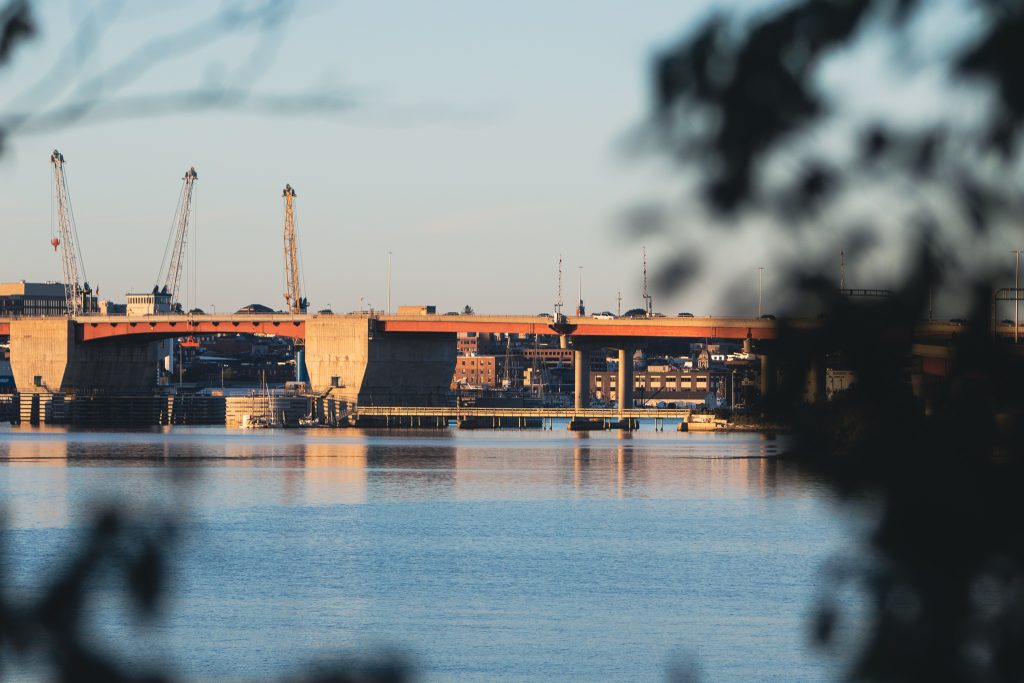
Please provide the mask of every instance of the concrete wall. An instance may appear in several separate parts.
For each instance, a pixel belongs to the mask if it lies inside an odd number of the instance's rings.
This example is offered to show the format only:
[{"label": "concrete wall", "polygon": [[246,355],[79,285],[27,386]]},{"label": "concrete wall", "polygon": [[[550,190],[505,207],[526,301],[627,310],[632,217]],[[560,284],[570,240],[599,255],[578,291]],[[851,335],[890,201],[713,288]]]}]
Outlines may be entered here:
[{"label": "concrete wall", "polygon": [[456,358],[456,335],[452,333],[428,334],[375,334],[372,320],[362,316],[321,316],[306,320],[306,363],[313,389],[319,393],[329,388],[336,376],[341,387],[332,394],[345,400],[367,405],[439,405],[444,403],[454,371]]},{"label": "concrete wall", "polygon": [[52,392],[69,391],[80,393],[96,391],[143,391],[155,385],[159,343],[138,340],[114,339],[82,343],[75,342],[74,323],[64,318],[37,318],[33,319],[12,320],[10,340],[11,348],[11,364],[18,392],[27,392],[45,389]]}]

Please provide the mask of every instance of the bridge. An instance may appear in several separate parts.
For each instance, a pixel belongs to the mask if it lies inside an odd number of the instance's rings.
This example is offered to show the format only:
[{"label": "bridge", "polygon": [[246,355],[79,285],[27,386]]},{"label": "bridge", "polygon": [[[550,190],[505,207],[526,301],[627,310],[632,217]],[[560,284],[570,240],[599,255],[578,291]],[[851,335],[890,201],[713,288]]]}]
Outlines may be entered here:
[{"label": "bridge", "polygon": [[[545,316],[487,315],[321,315],[273,313],[127,316],[84,315],[73,318],[0,318],[0,335],[10,338],[12,367],[19,392],[133,392],[150,390],[155,382],[160,340],[205,334],[248,333],[303,339],[312,388],[358,404],[361,398],[424,406],[442,405],[454,371],[457,332],[558,335],[564,348],[573,348],[575,372],[574,411],[586,409],[590,351],[603,348],[618,350],[617,386],[622,388],[620,410],[632,405],[633,352],[652,339],[724,339],[771,343],[779,335],[780,323],[768,318],[710,316],[700,317],[601,318],[573,316],[558,320]],[[954,322],[922,322],[913,333],[916,341],[939,342],[947,340],[964,328]],[[925,349],[919,354],[926,374],[943,374],[948,358]],[[788,326],[812,330],[821,320],[786,320]],[[999,324],[995,333],[1012,337],[1013,325]],[[768,355],[761,348],[762,376],[769,376]]]},{"label": "bridge", "polygon": [[[134,317],[86,315],[73,318],[76,342],[86,342],[128,336],[157,340],[198,334],[251,333],[305,339],[306,321],[313,319],[371,319],[377,332],[400,334],[487,333],[499,334],[552,335],[596,339],[718,339],[763,341],[777,339],[778,322],[773,319],[723,316],[630,318],[601,319],[583,316],[569,316],[559,323],[546,316],[490,315],[322,315],[277,313],[273,314],[239,314],[155,315]],[[917,326],[914,337],[948,339],[963,329],[960,324],[942,321],[926,321]],[[786,325],[810,330],[818,325],[819,320],[787,320]],[[0,318],[0,336],[9,336],[12,323],[20,318]],[[1013,336],[1012,324],[998,324],[996,332],[1001,336]]]}]

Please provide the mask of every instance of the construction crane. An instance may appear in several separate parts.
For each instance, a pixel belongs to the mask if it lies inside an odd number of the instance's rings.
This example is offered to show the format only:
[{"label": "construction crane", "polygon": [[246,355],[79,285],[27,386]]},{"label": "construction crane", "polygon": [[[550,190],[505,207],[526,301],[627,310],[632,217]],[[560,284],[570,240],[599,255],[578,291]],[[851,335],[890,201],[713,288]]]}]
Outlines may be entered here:
[{"label": "construction crane", "polygon": [[85,267],[78,244],[77,231],[68,191],[66,176],[64,170],[65,157],[56,148],[52,153],[50,159],[53,169],[53,190],[56,215],[51,217],[51,233],[55,232],[53,222],[56,222],[56,234],[51,234],[51,244],[56,252],[60,248],[62,260],[67,317],[74,317],[92,309],[90,303],[92,291],[87,280],[81,284],[79,280],[79,265],[81,264],[82,275],[85,279]]},{"label": "construction crane", "polygon": [[294,214],[294,202],[297,192],[287,183],[283,191],[285,205],[284,236],[285,282],[286,290],[284,294],[289,314],[305,313],[308,307],[308,300],[302,297],[301,292],[298,247],[295,231]]},{"label": "construction crane", "polygon": [[194,167],[190,167],[183,177],[183,181],[175,214],[158,275],[156,289],[163,294],[169,294],[172,310],[178,307],[178,293],[184,267],[188,227],[192,211],[192,202],[193,186],[198,177]]}]

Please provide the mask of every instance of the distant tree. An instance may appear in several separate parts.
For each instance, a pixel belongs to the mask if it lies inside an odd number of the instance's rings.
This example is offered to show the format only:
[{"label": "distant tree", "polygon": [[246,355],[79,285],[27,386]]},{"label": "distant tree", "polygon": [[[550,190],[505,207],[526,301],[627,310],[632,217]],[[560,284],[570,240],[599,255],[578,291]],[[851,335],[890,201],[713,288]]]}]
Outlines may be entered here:
[{"label": "distant tree", "polygon": [[189,314],[196,315],[201,315],[205,314],[204,310],[200,308],[196,307],[198,308],[193,308],[188,311]]},{"label": "distant tree", "polygon": [[623,315],[623,317],[646,317],[647,313],[644,308],[634,308],[626,311]]},{"label": "distant tree", "polygon": [[476,313],[475,312],[472,306],[468,305],[466,305],[463,310],[462,313],[464,315],[473,315]]}]

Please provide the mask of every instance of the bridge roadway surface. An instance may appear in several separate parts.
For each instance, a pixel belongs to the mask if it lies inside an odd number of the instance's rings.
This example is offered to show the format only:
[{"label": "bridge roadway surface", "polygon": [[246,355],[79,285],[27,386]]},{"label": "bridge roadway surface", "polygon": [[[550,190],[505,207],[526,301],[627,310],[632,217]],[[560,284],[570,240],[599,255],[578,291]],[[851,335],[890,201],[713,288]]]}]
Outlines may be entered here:
[{"label": "bridge roadway surface", "polygon": [[[564,323],[557,324],[549,317],[505,315],[374,315],[379,332],[421,334],[470,332],[485,333],[562,334],[575,337],[606,338],[700,338],[769,340],[777,337],[777,322],[771,319],[715,316],[686,318],[674,317],[600,319],[589,317],[568,317]],[[75,319],[76,339],[81,342],[112,338],[135,336],[157,339],[186,336],[192,334],[251,333],[304,339],[306,321],[318,316],[281,314],[205,314],[201,315],[104,316],[82,316]],[[964,328],[955,323],[934,321],[919,323],[915,337],[950,338]],[[790,320],[787,324],[802,328],[812,328],[819,324],[817,320]],[[9,335],[12,318],[0,318],[0,337]],[[1013,326],[1000,324],[996,331],[1002,336],[1013,335]],[[364,318],[370,316],[323,316],[337,318]]]}]

